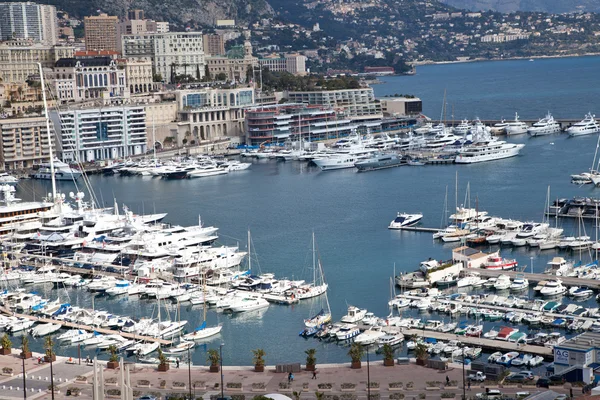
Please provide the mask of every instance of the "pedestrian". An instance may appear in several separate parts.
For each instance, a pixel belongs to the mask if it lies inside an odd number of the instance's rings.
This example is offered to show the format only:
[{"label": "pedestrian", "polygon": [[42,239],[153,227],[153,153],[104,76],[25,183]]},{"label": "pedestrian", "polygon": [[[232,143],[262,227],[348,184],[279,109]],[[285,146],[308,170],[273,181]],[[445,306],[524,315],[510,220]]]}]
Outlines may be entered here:
[{"label": "pedestrian", "polygon": [[179,369],[180,365],[180,361],[178,357],[176,360],[176,368]]},{"label": "pedestrian", "polygon": [[292,383],[294,379],[294,375],[291,373],[290,374]]},{"label": "pedestrian", "polygon": [[467,385],[467,390],[469,390],[470,392],[471,388],[471,379],[469,379]]},{"label": "pedestrian", "polygon": [[446,385],[449,386],[450,382],[449,376],[446,376]]},{"label": "pedestrian", "polygon": [[288,383],[291,383],[292,379],[292,375],[291,371],[288,375]]},{"label": "pedestrian", "polygon": [[314,370],[313,370],[312,374],[312,378],[310,379],[317,379],[317,373],[316,369]]}]

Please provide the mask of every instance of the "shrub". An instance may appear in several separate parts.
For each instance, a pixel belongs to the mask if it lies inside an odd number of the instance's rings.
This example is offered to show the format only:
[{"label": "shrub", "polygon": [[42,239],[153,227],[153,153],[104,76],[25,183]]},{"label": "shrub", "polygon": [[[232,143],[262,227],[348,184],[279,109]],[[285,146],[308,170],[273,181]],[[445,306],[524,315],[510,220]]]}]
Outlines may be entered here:
[{"label": "shrub", "polygon": [[202,381],[198,380],[193,382],[193,386],[194,388],[199,387],[205,387],[205,381]]},{"label": "shrub", "polygon": [[399,382],[393,382],[389,383],[389,387],[392,388],[402,388],[403,386],[403,382],[397,381]]},{"label": "shrub", "polygon": [[332,383],[320,383],[317,385],[318,389],[332,389],[333,386]]},{"label": "shrub", "polygon": [[173,387],[178,387],[180,388],[185,387],[185,383],[183,382],[175,381],[177,382],[173,382]]},{"label": "shrub", "polygon": [[352,383],[343,383],[340,385],[341,389],[354,389],[356,386],[356,384]]},{"label": "shrub", "polygon": [[306,360],[306,365],[316,365],[316,359],[315,355],[316,353],[316,349],[312,348],[310,349],[305,350],[305,354],[307,355]]},{"label": "shrub", "polygon": [[302,384],[304,389],[308,389],[309,385],[309,383],[307,382],[305,382]]},{"label": "shrub", "polygon": [[279,388],[282,389],[290,389],[291,385],[289,382],[280,382],[279,384]]},{"label": "shrub", "polygon": [[441,398],[455,398],[455,393],[449,392],[445,392],[441,393]]},{"label": "shrub", "polygon": [[13,372],[13,368],[7,367],[3,367],[2,370],[3,373],[7,374],[11,374]]},{"label": "shrub", "polygon": [[356,394],[349,393],[345,393],[340,395],[340,400],[357,400],[358,398]]},{"label": "shrub", "polygon": [[0,344],[3,349],[11,349],[12,345],[12,343],[7,333],[5,333],[0,340]]},{"label": "shrub", "polygon": [[77,387],[73,386],[67,389],[67,391],[69,391],[72,396],[76,396],[80,394],[81,393],[81,389]]},{"label": "shrub", "polygon": [[266,388],[266,384],[263,382],[259,382],[257,383],[252,383],[252,389],[264,389]]},{"label": "shrub", "polygon": [[136,398],[141,396],[141,391],[137,390],[133,390],[133,396],[136,397]]},{"label": "shrub", "polygon": [[234,394],[236,395],[231,395],[232,400],[245,400],[245,395],[241,394]]},{"label": "shrub", "polygon": [[87,377],[81,375],[77,375],[79,376],[76,376],[76,380],[79,381],[83,382],[87,382]]},{"label": "shrub", "polygon": [[402,393],[393,393],[389,395],[389,399],[392,400],[403,400],[405,397],[406,396]]},{"label": "shrub", "polygon": [[372,381],[368,383],[368,387],[371,388],[379,388],[379,382],[374,382]]},{"label": "shrub", "polygon": [[150,383],[150,381],[148,380],[138,380],[137,383],[139,386],[148,386]]},{"label": "shrub", "polygon": [[108,395],[115,396],[120,396],[121,394],[121,389],[113,388],[114,389],[110,389],[106,390],[106,394]]},{"label": "shrub", "polygon": [[426,399],[426,394],[424,393],[420,393],[419,395],[419,399]]},{"label": "shrub", "polygon": [[240,382],[227,382],[226,385],[227,388],[239,389],[242,388],[242,383]]},{"label": "shrub", "polygon": [[368,400],[380,400],[380,394],[378,393],[374,393],[376,394],[370,394],[372,395],[368,396]]},{"label": "shrub", "polygon": [[117,347],[114,345],[110,345],[108,348],[109,353],[110,351],[110,356],[109,361],[112,362],[117,362],[119,361]]},{"label": "shrub", "polygon": [[110,384],[115,384],[117,383],[117,379],[116,377],[113,377],[105,379],[105,383]]},{"label": "shrub", "polygon": [[166,387],[166,380],[162,380],[159,382],[159,386],[162,387]]},{"label": "shrub", "polygon": [[408,389],[410,389],[414,388],[414,383],[413,381],[409,381],[406,385],[407,390]]},{"label": "shrub", "polygon": [[322,400],[340,400],[340,397],[338,395],[330,394],[325,394],[322,396]]},{"label": "shrub", "polygon": [[216,366],[219,365],[220,359],[219,351],[215,349],[209,349],[207,352],[208,355],[207,360],[212,366]]},{"label": "shrub", "polygon": [[458,386],[458,381],[456,380],[450,380],[449,383],[448,387],[449,386],[455,387]]},{"label": "shrub", "polygon": [[360,343],[353,342],[350,347],[348,354],[353,362],[359,362],[361,361],[364,354],[364,351]]},{"label": "shrub", "polygon": [[439,387],[441,383],[440,381],[427,381],[426,384],[427,387]]}]

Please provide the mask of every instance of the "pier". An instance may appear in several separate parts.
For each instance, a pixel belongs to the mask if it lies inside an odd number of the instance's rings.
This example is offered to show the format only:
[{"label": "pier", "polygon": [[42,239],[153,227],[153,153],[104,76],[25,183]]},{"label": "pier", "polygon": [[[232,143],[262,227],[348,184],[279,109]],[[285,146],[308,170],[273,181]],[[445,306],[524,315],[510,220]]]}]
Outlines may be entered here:
[{"label": "pier", "polygon": [[433,331],[414,329],[402,329],[401,332],[406,336],[415,335],[419,337],[428,337],[446,341],[457,340],[466,345],[476,346],[486,350],[507,352],[513,351],[533,354],[542,356],[546,359],[553,359],[553,353],[552,349],[547,347],[524,344],[519,344],[501,340],[464,336],[460,336],[453,333],[445,333]]},{"label": "pier", "polygon": [[164,339],[146,336],[137,335],[133,333],[124,332],[98,327],[91,326],[64,321],[61,321],[49,318],[39,317],[27,314],[14,313],[7,308],[3,307],[0,307],[0,311],[8,316],[14,316],[19,318],[23,318],[35,321],[41,323],[50,323],[60,325],[64,328],[69,328],[85,330],[91,332],[96,332],[111,335],[119,335],[125,338],[147,342],[157,342],[162,345],[170,345],[173,341]]},{"label": "pier", "polygon": [[518,275],[522,275],[527,278],[530,284],[555,279],[560,279],[565,286],[585,286],[595,290],[600,290],[600,280],[569,277],[558,276],[538,273],[529,273],[504,270],[494,270],[474,268],[467,268],[464,270],[471,272],[476,272],[482,277],[488,278],[495,277],[502,275],[507,275],[514,279]]},{"label": "pier", "polygon": [[436,233],[440,231],[442,229],[438,228],[432,228],[420,226],[405,226],[407,227],[402,227],[396,230],[410,231],[419,232],[423,232]]}]

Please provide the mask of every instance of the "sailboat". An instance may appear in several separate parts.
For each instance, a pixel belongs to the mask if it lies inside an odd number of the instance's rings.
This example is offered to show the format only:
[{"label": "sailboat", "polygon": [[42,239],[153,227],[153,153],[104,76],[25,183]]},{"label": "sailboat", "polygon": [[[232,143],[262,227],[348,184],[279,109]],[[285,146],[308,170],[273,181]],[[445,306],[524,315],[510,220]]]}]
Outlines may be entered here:
[{"label": "sailboat", "polygon": [[[203,323],[192,332],[182,336],[183,340],[190,341],[201,340],[217,334],[221,332],[222,325],[207,327],[206,318],[206,302],[203,302]],[[206,298],[206,277],[204,274],[203,279],[203,298]]]},{"label": "sailboat", "polygon": [[317,261],[315,246],[315,237],[313,231],[312,238],[313,268],[313,285],[303,294],[307,297],[301,297],[302,295],[298,293],[298,298],[303,298],[314,297],[324,293],[325,305],[314,317],[304,320],[305,326],[309,328],[319,327],[326,323],[330,322],[332,317],[329,303],[327,293],[328,286],[325,280],[320,259]]}]

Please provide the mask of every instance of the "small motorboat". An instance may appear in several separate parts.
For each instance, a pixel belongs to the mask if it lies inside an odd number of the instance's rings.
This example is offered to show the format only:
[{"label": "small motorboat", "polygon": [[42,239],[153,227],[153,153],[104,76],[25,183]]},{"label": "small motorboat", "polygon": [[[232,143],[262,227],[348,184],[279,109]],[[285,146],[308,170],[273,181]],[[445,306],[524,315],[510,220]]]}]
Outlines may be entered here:
[{"label": "small motorboat", "polygon": [[577,298],[581,298],[590,296],[594,294],[593,290],[585,286],[580,287],[574,286],[569,289],[568,294],[570,296]]},{"label": "small motorboat", "polygon": [[488,357],[487,361],[490,363],[494,363],[498,361],[502,356],[502,353],[500,352],[495,352]]},{"label": "small motorboat", "polygon": [[181,342],[174,346],[167,348],[163,349],[163,353],[168,354],[177,354],[185,352],[192,349],[195,345],[195,343],[190,341],[181,341]]}]

